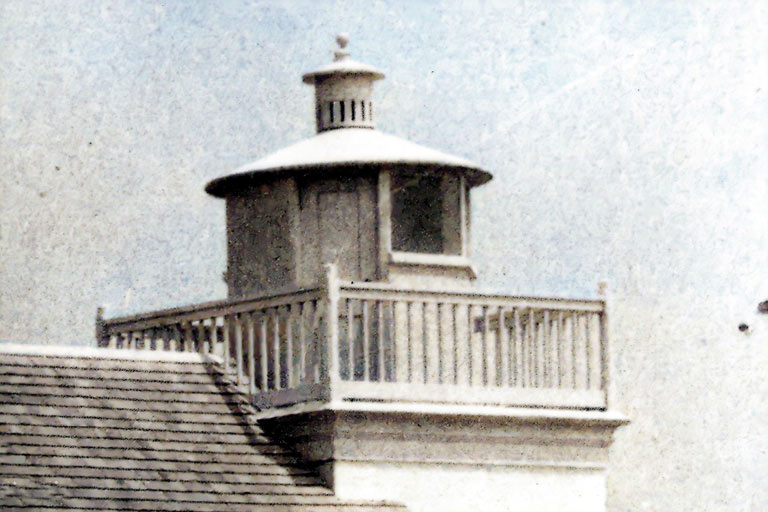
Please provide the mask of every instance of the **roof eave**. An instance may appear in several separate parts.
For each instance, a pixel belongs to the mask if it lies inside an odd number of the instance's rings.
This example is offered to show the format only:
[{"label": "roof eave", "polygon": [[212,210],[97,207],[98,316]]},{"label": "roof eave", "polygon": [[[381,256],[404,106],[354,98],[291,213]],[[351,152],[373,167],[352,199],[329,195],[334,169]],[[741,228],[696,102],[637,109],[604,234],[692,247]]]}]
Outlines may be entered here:
[{"label": "roof eave", "polygon": [[391,161],[358,161],[330,162],[277,167],[265,169],[257,169],[241,171],[213,179],[205,187],[206,192],[215,197],[224,198],[230,195],[230,191],[235,187],[240,188],[245,184],[252,185],[286,176],[300,176],[312,174],[330,174],[343,173],[352,169],[368,168],[372,170],[386,166],[427,167],[436,170],[455,170],[464,172],[468,179],[469,186],[474,187],[482,185],[490,181],[493,177],[490,173],[480,168],[467,165],[453,164],[430,161],[421,161],[393,160]]}]

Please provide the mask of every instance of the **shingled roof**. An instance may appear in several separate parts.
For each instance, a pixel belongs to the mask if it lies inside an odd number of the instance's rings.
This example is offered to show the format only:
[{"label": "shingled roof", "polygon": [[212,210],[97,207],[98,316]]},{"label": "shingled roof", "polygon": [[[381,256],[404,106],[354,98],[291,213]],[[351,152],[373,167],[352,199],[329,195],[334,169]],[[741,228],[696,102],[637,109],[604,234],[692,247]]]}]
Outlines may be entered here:
[{"label": "shingled roof", "polygon": [[69,349],[72,355],[0,346],[0,509],[5,510],[86,510],[219,511],[340,511],[406,510],[402,507],[381,503],[351,503],[339,501],[321,482],[315,472],[295,455],[264,435],[245,400],[230,383],[217,364],[196,354],[118,353],[104,349]]}]

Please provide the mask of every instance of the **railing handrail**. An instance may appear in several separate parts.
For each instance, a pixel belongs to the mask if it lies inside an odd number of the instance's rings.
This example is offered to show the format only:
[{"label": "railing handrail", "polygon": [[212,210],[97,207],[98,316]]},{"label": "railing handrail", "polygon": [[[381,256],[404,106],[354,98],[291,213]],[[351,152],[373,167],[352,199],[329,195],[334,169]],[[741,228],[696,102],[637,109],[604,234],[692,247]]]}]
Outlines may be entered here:
[{"label": "railing handrail", "polygon": [[[219,315],[234,314],[280,305],[315,293],[319,299],[321,294],[327,293],[327,285],[307,288],[285,290],[277,292],[235,299],[225,299],[164,309],[132,315],[100,319],[104,335],[135,329],[143,329]],[[510,306],[525,308],[542,308],[566,311],[581,311],[602,312],[606,309],[604,299],[549,298],[545,297],[513,295],[470,289],[430,289],[412,288],[384,283],[357,282],[337,280],[341,293],[348,292],[356,293],[375,292],[385,293],[388,299],[399,298],[403,300],[451,300],[470,301],[478,299],[494,301]]]},{"label": "railing handrail", "polygon": [[169,324],[204,318],[234,314],[287,304],[303,297],[321,298],[322,287],[287,290],[269,294],[259,295],[236,299],[226,299],[153,311],[134,315],[101,319],[103,334],[107,335],[128,330],[137,330],[164,326]]},{"label": "railing handrail", "polygon": [[608,387],[606,309],[605,299],[572,299],[506,295],[474,289],[427,289],[387,283],[340,281],[335,265],[326,265],[325,281],[317,287],[287,290],[231,300],[227,299],[110,319],[96,318],[100,345],[130,349],[211,352],[223,357],[225,371],[263,407],[277,407],[315,400],[432,401],[456,403],[488,403],[551,407],[605,407]]},{"label": "railing handrail", "polygon": [[387,294],[387,299],[398,298],[404,300],[423,301],[425,297],[434,300],[440,300],[448,298],[468,300],[479,299],[490,301],[497,301],[506,305],[524,308],[537,308],[567,311],[592,312],[605,312],[605,299],[599,299],[549,298],[545,297],[509,295],[493,292],[471,289],[433,289],[412,288],[394,285],[386,283],[358,282],[338,280],[338,284],[343,295],[345,291],[358,292],[381,292]]}]

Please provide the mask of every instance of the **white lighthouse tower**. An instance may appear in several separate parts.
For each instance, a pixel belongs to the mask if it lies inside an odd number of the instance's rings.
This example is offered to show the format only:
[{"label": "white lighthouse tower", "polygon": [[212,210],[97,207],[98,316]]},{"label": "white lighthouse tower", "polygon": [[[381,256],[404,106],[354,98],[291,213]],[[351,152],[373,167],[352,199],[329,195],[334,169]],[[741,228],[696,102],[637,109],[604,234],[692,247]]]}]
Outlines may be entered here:
[{"label": "white lighthouse tower", "polygon": [[346,37],[340,37],[333,62],[303,76],[303,81],[314,86],[317,134],[208,183],[206,192],[226,200],[229,299],[223,301],[105,321],[100,326],[101,341],[114,347],[204,351],[221,358],[223,370],[259,410],[261,426],[280,442],[290,445],[316,466],[330,488],[341,498],[403,502],[411,511],[604,511],[608,452],[614,430],[627,421],[611,409],[605,300],[570,300],[485,294],[473,287],[475,275],[469,256],[471,190],[492,180],[489,172],[469,161],[383,133],[374,126],[379,113],[372,87],[385,74],[348,56]]}]

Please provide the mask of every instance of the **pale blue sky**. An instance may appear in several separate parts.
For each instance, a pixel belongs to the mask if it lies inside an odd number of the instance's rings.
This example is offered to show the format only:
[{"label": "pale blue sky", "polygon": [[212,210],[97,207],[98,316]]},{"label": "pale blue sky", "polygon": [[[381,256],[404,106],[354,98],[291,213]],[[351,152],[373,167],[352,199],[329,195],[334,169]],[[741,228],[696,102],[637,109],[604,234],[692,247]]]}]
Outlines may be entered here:
[{"label": "pale blue sky", "polygon": [[[312,89],[300,83],[300,74],[329,61],[336,32],[349,32],[353,57],[380,67],[389,75],[376,86],[379,129],[480,162],[496,177],[473,195],[473,254],[482,285],[517,294],[588,296],[606,279],[613,298],[612,334],[618,402],[635,420],[617,444],[611,492],[613,510],[747,510],[768,500],[755,486],[768,478],[765,435],[766,406],[753,398],[765,395],[764,369],[768,361],[768,322],[754,312],[757,301],[768,299],[768,10],[764,2],[681,1],[461,2],[125,2],[10,0],[0,3],[0,280],[0,341],[91,343],[95,308],[103,304],[114,315],[222,297],[225,258],[223,203],[203,194],[207,180],[313,133]],[[751,339],[734,330],[741,320],[757,326]],[[691,500],[669,506],[680,487]],[[704,421],[691,418],[719,403]],[[681,432],[675,425],[694,421]]]}]

